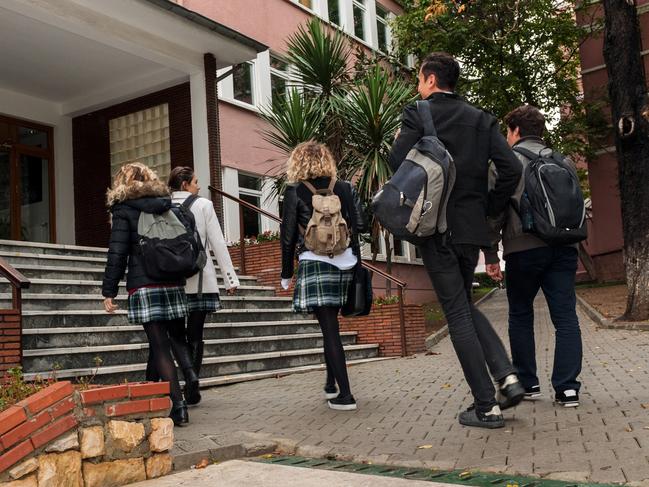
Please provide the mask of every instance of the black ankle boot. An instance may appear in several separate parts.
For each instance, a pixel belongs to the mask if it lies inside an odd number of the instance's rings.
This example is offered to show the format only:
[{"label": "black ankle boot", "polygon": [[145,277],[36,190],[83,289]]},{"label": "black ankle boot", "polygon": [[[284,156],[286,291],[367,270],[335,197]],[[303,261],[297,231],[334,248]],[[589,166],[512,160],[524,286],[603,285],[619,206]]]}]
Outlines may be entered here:
[{"label": "black ankle boot", "polygon": [[182,371],[185,382],[184,395],[185,399],[189,405],[197,405],[201,400],[201,396],[199,390],[199,380],[197,375],[192,366],[192,360],[190,353],[189,345],[184,341],[173,339],[170,340],[174,355]]},{"label": "black ankle boot", "polygon": [[172,401],[172,407],[169,416],[173,421],[175,426],[179,426],[180,427],[184,426],[189,422],[187,406],[186,402],[183,400],[178,401]]},{"label": "black ankle boot", "polygon": [[192,342],[189,344],[192,357],[192,365],[196,374],[200,379],[200,372],[202,364],[203,357],[204,351],[204,341],[199,341],[197,342]]}]

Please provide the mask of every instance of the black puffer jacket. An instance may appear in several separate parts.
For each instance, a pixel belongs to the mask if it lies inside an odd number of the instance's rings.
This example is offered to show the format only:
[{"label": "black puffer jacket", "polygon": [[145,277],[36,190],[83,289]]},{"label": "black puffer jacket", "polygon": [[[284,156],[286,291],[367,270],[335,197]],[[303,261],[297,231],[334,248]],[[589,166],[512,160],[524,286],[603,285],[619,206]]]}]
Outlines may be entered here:
[{"label": "black puffer jacket", "polygon": [[112,227],[107,260],[102,288],[103,297],[113,298],[117,296],[119,283],[128,267],[127,281],[126,285],[129,291],[142,287],[153,285],[183,286],[185,281],[162,282],[152,279],[145,274],[141,258],[137,251],[139,236],[137,231],[139,218],[141,212],[160,214],[170,209],[172,205],[170,197],[164,196],[143,196],[135,199],[130,199],[115,203],[110,209],[112,216]]},{"label": "black puffer jacket", "polygon": [[[293,276],[295,255],[304,251],[304,238],[299,230],[299,226],[306,228],[313,212],[312,201],[313,193],[303,184],[298,183],[287,186],[284,196],[282,212],[281,237],[282,255],[282,278],[289,279]],[[333,191],[341,200],[341,213],[352,233],[351,246],[355,255],[360,256],[360,249],[357,236],[367,230],[367,224],[358,195],[354,187],[349,182],[338,180],[335,185]],[[326,189],[330,182],[330,177],[321,177],[308,181],[317,189]]]}]

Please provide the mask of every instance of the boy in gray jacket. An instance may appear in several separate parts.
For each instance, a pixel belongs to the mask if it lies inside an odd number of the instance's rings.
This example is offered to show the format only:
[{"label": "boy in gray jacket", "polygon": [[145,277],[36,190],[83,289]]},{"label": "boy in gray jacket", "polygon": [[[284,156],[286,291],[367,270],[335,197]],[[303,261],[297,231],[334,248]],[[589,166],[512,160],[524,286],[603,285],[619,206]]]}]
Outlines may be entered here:
[{"label": "boy in gray jacket", "polygon": [[[577,378],[581,371],[582,359],[582,342],[576,310],[575,281],[578,259],[578,251],[575,245],[549,247],[542,239],[530,233],[524,233],[521,219],[517,211],[525,186],[523,174],[509,205],[500,217],[489,222],[493,235],[491,249],[484,251],[488,274],[495,280],[502,280],[498,253],[498,243],[502,237],[506,267],[505,277],[509,304],[509,334],[513,365],[524,388],[526,399],[535,399],[541,395],[536,365],[534,327],[534,300],[540,288],[544,292],[555,331],[555,350],[553,370],[551,381],[555,392],[555,402],[565,407],[578,407],[580,383]],[[524,105],[509,113],[505,118],[508,130],[507,140],[525,168],[531,161],[515,149],[522,148],[537,154],[548,147],[541,137],[545,127],[545,117],[536,107]],[[495,169],[491,167],[491,177],[495,177]]]}]

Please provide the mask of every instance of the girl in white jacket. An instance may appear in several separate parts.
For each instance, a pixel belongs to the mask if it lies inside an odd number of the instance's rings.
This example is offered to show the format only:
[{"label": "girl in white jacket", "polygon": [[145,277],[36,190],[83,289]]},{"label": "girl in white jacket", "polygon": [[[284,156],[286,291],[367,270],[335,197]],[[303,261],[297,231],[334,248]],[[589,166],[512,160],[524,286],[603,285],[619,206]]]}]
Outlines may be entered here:
[{"label": "girl in white jacket", "polygon": [[[239,284],[218,219],[211,201],[205,198],[197,197],[200,188],[193,169],[189,167],[176,167],[171,172],[168,184],[172,192],[172,202],[178,204],[184,203],[186,199],[191,197],[191,203],[190,210],[194,216],[198,233],[207,253],[213,252],[220,268],[225,288],[229,294],[234,294]],[[186,332],[189,345],[192,355],[192,362],[196,373],[199,377],[204,347],[203,336],[203,329],[207,313],[218,311],[221,307],[217,282],[216,270],[212,259],[209,257],[201,275],[198,274],[188,279],[185,288],[188,304],[188,314]],[[197,404],[200,400],[200,394],[197,401],[187,404]]]}]

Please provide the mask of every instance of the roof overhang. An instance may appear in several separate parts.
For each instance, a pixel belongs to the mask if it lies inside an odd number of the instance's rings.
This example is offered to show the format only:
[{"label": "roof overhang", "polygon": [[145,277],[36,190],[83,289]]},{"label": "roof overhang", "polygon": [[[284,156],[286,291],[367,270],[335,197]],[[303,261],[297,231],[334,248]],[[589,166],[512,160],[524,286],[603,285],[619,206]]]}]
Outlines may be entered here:
[{"label": "roof overhang", "polygon": [[29,0],[4,0],[0,5],[0,43],[3,47],[3,60],[0,72],[0,88],[60,104],[62,114],[78,114],[179,83],[204,70],[204,53],[213,53],[220,68],[252,59],[268,47],[231,29],[167,0]]}]

